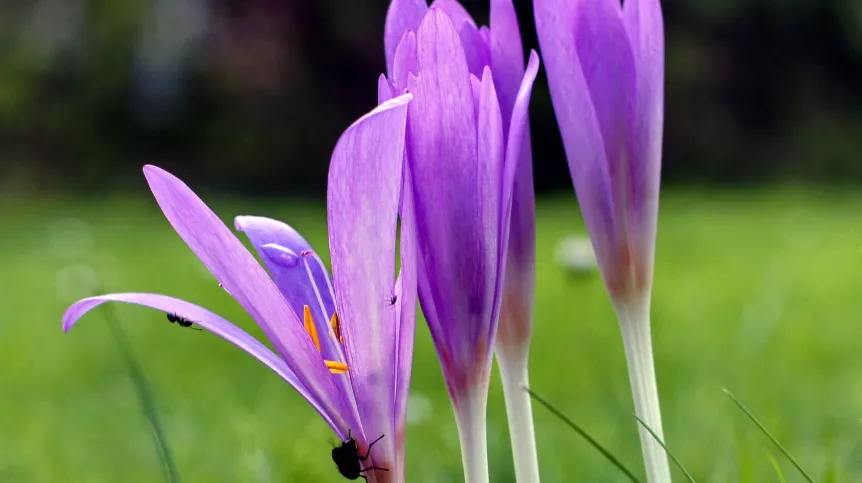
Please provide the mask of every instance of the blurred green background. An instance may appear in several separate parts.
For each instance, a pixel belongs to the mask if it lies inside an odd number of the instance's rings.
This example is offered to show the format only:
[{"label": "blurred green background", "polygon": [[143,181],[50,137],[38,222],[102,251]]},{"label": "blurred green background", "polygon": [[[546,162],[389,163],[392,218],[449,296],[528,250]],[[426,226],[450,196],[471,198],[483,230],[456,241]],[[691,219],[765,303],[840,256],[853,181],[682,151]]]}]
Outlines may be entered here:
[{"label": "blurred green background", "polygon": [[[329,456],[331,434],[319,417],[274,374],[218,337],[169,325],[161,313],[126,306],[91,313],[68,335],[60,331],[60,315],[70,303],[97,290],[167,292],[206,306],[260,336],[249,317],[219,287],[166,222],[147,190],[139,166],[154,162],[183,178],[228,222],[238,214],[278,217],[300,230],[321,253],[326,252],[324,186],[329,155],[341,130],[375,103],[376,76],[383,71],[382,29],[387,3],[296,0],[4,0],[0,17],[0,415],[0,482],[162,482],[160,464],[129,376],[104,320],[116,312],[145,371],[184,481],[209,482],[341,481]],[[667,440],[699,482],[778,481],[767,453],[775,454],[790,482],[802,480],[720,391],[725,386],[742,399],[819,481],[862,482],[862,364],[859,357],[862,251],[862,136],[862,3],[833,0],[685,1],[663,1],[668,42],[665,153],[653,316],[657,368]],[[598,274],[570,274],[557,258],[560,243],[571,234],[584,235],[543,76],[539,78],[531,112],[539,196],[536,327],[531,383],[642,476],[640,452],[619,332]],[[457,433],[427,329],[419,323],[408,433],[408,482],[462,482]],[[537,405],[535,416],[543,481],[626,481],[588,445]],[[492,380],[489,438],[493,482],[514,481],[500,385]],[[536,47],[529,2],[516,1],[527,47]],[[480,24],[487,20],[487,1],[467,1]]]},{"label": "blurred green background", "polygon": [[[274,0],[3,0],[0,29],[0,187],[7,191],[46,187],[56,190],[98,190],[106,184],[139,184],[138,165],[154,161],[188,179],[192,176],[222,190],[319,195],[324,184],[329,155],[341,130],[376,102],[376,77],[385,70],[382,35],[388,1]],[[733,183],[796,179],[862,181],[862,89],[862,2],[842,0],[664,0],[667,47],[667,93],[664,180]],[[539,76],[531,108],[538,189],[568,189],[568,175],[543,72]],[[516,0],[526,49],[537,47],[530,0]],[[487,24],[488,0],[466,0],[465,4],[481,24]]]},{"label": "blurred green background", "polygon": [[[858,225],[862,194],[805,189],[699,190],[665,189],[660,226],[653,316],[656,357],[667,439],[699,481],[777,482],[765,451],[776,452],[720,391],[725,386],[749,405],[819,480],[836,471],[836,481],[851,482],[861,479],[862,366],[859,362],[859,294],[862,290],[862,237]],[[61,332],[59,318],[66,306],[100,284],[114,290],[163,292],[206,305],[254,334],[260,334],[246,313],[220,289],[140,188],[132,197],[110,197],[101,201],[33,200],[26,206],[3,205],[0,257],[4,275],[0,280],[0,415],[0,481],[55,482],[161,481],[161,469],[130,378],[103,318],[113,313],[103,309],[90,314],[66,335]],[[182,475],[186,481],[227,482],[341,481],[329,457],[331,433],[318,416],[279,378],[243,352],[208,333],[180,329],[166,321],[163,313],[120,305],[117,312],[151,384]],[[532,384],[640,474],[640,452],[619,331],[598,275],[573,275],[559,267],[555,254],[558,241],[583,228],[570,195],[543,198],[539,211],[539,251]],[[419,324],[407,441],[409,482],[462,482],[457,432],[427,328]],[[606,461],[541,407],[534,408],[543,481],[626,481]],[[203,196],[227,222],[238,213],[265,213],[291,222],[316,248],[326,246],[323,205],[295,200],[252,200]],[[493,482],[514,482],[500,384],[495,375],[491,391],[489,434]],[[780,457],[790,481],[801,481]]]}]

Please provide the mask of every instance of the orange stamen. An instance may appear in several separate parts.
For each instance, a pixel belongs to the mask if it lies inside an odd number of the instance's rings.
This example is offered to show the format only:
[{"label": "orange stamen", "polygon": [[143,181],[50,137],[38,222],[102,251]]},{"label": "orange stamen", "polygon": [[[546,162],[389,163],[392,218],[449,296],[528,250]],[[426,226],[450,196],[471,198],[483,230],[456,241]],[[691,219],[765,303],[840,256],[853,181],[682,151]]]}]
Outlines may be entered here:
[{"label": "orange stamen", "polygon": [[338,317],[337,313],[334,313],[331,319],[330,324],[332,328],[337,340],[342,343],[344,342],[341,332],[340,321]]},{"label": "orange stamen", "polygon": [[319,352],[321,351],[321,347],[317,332],[317,330],[313,320],[310,308],[307,304],[304,307],[304,327],[309,336]]},{"label": "orange stamen", "polygon": [[332,374],[339,374],[346,373],[348,369],[346,364],[340,362],[330,361],[325,361],[325,364]]},{"label": "orange stamen", "polygon": [[[321,346],[316,327],[314,323],[310,308],[309,306],[305,305],[304,308],[304,328],[319,352],[321,352]],[[324,360],[326,366],[332,374],[340,374],[348,372],[347,365],[341,362]],[[333,329],[338,337],[340,338],[340,326],[338,321],[337,314],[334,314],[332,320]]]}]

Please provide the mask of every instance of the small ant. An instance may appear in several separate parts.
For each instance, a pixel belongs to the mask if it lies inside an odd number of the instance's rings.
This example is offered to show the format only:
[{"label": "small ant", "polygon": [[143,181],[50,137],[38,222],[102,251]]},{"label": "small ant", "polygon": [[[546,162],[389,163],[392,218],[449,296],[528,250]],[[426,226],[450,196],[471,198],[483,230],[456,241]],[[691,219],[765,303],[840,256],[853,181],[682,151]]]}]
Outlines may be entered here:
[{"label": "small ant", "polygon": [[388,471],[388,469],[371,466],[363,469],[360,462],[368,459],[373,445],[385,436],[382,435],[370,444],[364,457],[359,454],[357,442],[351,435],[351,431],[348,429],[348,439],[344,441],[338,446],[332,449],[332,459],[336,464],[341,475],[350,480],[355,480],[361,478],[368,480],[362,473],[372,470]]},{"label": "small ant", "polygon": [[397,295],[392,295],[387,298],[387,306],[394,306],[397,301],[398,297]]},{"label": "small ant", "polygon": [[180,326],[186,328],[190,328],[194,330],[202,330],[201,328],[193,327],[194,322],[187,319],[176,314],[168,313],[167,316],[168,321],[172,323],[176,323]]}]

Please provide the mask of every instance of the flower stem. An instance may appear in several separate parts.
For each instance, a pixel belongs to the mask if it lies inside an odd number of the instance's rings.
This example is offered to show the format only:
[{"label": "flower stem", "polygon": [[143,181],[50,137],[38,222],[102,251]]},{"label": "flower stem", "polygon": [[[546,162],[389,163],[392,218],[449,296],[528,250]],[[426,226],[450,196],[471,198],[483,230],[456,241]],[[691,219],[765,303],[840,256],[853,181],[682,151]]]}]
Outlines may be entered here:
[{"label": "flower stem", "polygon": [[513,346],[506,344],[497,344],[496,351],[503,387],[517,483],[536,483],[540,481],[530,394],[524,389],[529,387],[528,363],[529,355],[529,341],[525,344],[517,344]]},{"label": "flower stem", "polygon": [[487,385],[483,388],[477,388],[465,397],[458,400],[454,406],[455,410],[461,448],[465,479],[465,483],[489,483],[489,474],[487,448],[486,416],[487,412]]},{"label": "flower stem", "polygon": [[[649,306],[648,302],[632,304],[619,303],[615,305],[621,328],[636,413],[638,417],[648,424],[661,440],[664,440],[655,373],[650,328]],[[639,431],[645,463],[647,478],[650,483],[667,483],[671,481],[669,464],[667,454],[661,446],[645,428],[639,425]]]}]

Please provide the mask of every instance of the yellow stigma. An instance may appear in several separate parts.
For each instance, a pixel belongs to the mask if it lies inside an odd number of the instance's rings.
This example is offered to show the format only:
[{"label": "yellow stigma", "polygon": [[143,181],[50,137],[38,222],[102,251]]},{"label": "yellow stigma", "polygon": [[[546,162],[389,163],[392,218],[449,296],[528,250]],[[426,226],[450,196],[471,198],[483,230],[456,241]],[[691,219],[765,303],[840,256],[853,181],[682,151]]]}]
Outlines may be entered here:
[{"label": "yellow stigma", "polygon": [[[304,305],[304,328],[320,354],[321,348],[319,337],[309,305]],[[327,368],[334,374],[342,374],[348,371],[347,365],[341,362],[324,360]],[[333,314],[331,324],[338,340],[342,341],[340,333],[340,325],[338,319],[337,314]]]}]

